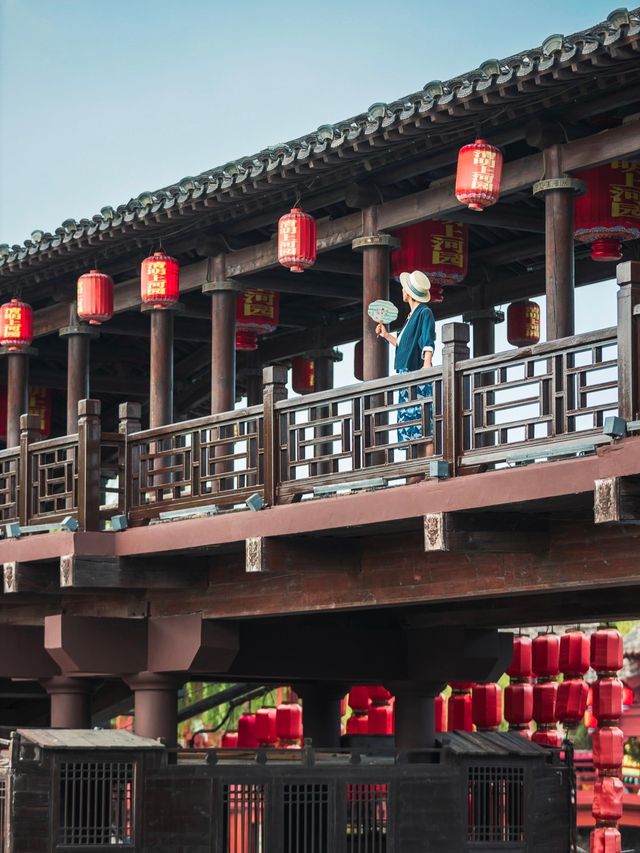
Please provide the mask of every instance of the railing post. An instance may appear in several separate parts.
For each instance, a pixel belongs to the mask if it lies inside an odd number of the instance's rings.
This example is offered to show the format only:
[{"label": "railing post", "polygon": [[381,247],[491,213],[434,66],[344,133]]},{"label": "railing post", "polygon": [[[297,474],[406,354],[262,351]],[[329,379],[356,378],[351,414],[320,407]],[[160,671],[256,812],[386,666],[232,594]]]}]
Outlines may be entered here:
[{"label": "railing post", "polygon": [[270,506],[275,506],[277,498],[277,492],[280,476],[280,453],[279,448],[280,442],[278,416],[274,405],[287,397],[286,385],[288,372],[286,367],[276,365],[263,368],[263,390],[264,412],[263,432],[264,450],[263,464],[264,484],[264,500]]},{"label": "railing post", "polygon": [[24,526],[28,525],[30,516],[31,476],[29,453],[29,445],[35,440],[39,433],[40,419],[38,415],[24,414],[20,416],[20,455],[18,489],[19,489],[18,505],[19,525]]},{"label": "railing post", "polygon": [[617,265],[617,281],[620,288],[617,296],[618,316],[617,322],[618,332],[618,364],[619,416],[627,421],[639,419],[640,415],[640,261],[629,261]]},{"label": "railing post", "polygon": [[99,400],[86,399],[78,402],[78,522],[80,529],[87,531],[99,531],[100,493],[101,449],[101,405]]},{"label": "railing post", "polygon": [[118,410],[118,431],[125,438],[120,450],[119,469],[122,480],[120,488],[121,500],[120,512],[128,516],[130,506],[131,492],[131,455],[129,449],[128,436],[142,429],[141,415],[142,407],[140,403],[126,402],[119,405]]},{"label": "railing post", "polygon": [[443,352],[442,386],[443,428],[443,459],[449,463],[451,477],[455,475],[456,471],[458,458],[462,451],[462,440],[461,397],[458,379],[456,372],[456,362],[469,358],[469,345],[470,332],[468,324],[455,322],[446,324],[442,328]]},{"label": "railing post", "polygon": [[119,424],[118,431],[126,436],[136,432],[141,431],[142,426],[141,421],[141,404],[133,402],[126,402],[119,405],[118,410]]}]

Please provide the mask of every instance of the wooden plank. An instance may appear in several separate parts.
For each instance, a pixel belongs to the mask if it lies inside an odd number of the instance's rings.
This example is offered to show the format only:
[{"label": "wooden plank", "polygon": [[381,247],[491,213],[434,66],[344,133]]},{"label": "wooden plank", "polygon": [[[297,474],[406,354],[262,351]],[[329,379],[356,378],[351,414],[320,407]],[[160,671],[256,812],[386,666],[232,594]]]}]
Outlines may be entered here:
[{"label": "wooden plank", "polygon": [[424,514],[424,552],[472,553],[477,552],[500,553],[534,553],[546,550],[548,546],[548,526],[543,522],[530,516],[520,517],[507,514],[468,513],[464,514],[438,512]]},{"label": "wooden plank", "polygon": [[71,553],[60,557],[60,587],[78,589],[182,589],[196,587],[200,588],[206,584],[207,564],[203,559],[192,558],[186,563],[178,558],[137,559],[133,558],[77,556]]},{"label": "wooden plank", "polygon": [[[247,573],[266,573],[271,572],[279,574],[291,571],[333,570],[338,568],[342,570],[358,570],[360,555],[359,545],[348,539],[337,539],[333,537],[248,537],[245,546],[245,568]],[[213,566],[226,561],[227,557],[214,560]]]},{"label": "wooden plank", "polygon": [[12,561],[3,563],[3,589],[6,594],[59,592],[58,575],[54,565],[43,563],[29,563]]}]

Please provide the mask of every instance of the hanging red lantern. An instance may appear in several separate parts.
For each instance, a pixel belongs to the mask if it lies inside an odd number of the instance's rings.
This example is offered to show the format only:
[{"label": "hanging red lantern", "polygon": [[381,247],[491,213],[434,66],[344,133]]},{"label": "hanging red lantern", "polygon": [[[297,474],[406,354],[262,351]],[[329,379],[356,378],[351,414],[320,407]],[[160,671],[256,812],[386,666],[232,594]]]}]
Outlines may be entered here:
[{"label": "hanging red lantern", "polygon": [[587,706],[587,701],[589,689],[587,684],[583,679],[576,678],[574,679],[566,679],[558,685],[556,704],[556,714],[557,718],[563,725],[570,726],[578,725],[583,719]]},{"label": "hanging red lantern", "polygon": [[519,347],[534,345],[540,341],[541,319],[541,313],[539,304],[529,300],[524,300],[509,304],[507,311],[507,339],[512,346]]},{"label": "hanging red lantern", "polygon": [[623,665],[624,649],[622,636],[617,629],[601,627],[594,631],[591,637],[590,651],[591,655],[591,666],[598,672],[617,672]]},{"label": "hanging red lantern", "polygon": [[513,650],[511,663],[506,671],[510,678],[520,680],[532,677],[532,643],[530,637],[519,635],[514,637],[513,642]]},{"label": "hanging red lantern", "polygon": [[533,685],[533,718],[537,724],[554,724],[557,720],[556,710],[557,692],[558,687],[557,682],[548,681]]},{"label": "hanging red lantern", "polygon": [[258,343],[258,335],[270,334],[276,330],[279,320],[279,293],[265,290],[247,290],[238,296],[236,303],[236,350],[253,351],[257,349]]},{"label": "hanging red lantern", "polygon": [[257,739],[255,730],[256,726],[256,715],[251,713],[246,713],[241,715],[238,721],[238,739],[237,744],[238,748],[251,749],[255,749],[260,745]]},{"label": "hanging red lantern", "polygon": [[634,690],[630,687],[623,684],[623,712],[629,710],[630,706],[634,705]]},{"label": "hanging red lantern", "polygon": [[588,707],[585,714],[584,718],[584,722],[585,728],[589,731],[597,730],[598,722],[593,713],[591,708]]},{"label": "hanging red lantern", "polygon": [[600,726],[605,722],[614,722],[618,720],[622,714],[622,700],[623,686],[621,681],[617,678],[600,678],[592,685],[593,703],[593,714],[598,721]]},{"label": "hanging red lantern", "polygon": [[369,723],[368,714],[354,713],[348,718],[346,726],[346,733],[349,735],[369,735]]},{"label": "hanging red lantern", "polygon": [[500,687],[497,683],[475,684],[472,693],[472,719],[478,730],[496,729],[502,721],[502,692]]},{"label": "hanging red lantern", "polygon": [[538,634],[534,639],[532,643],[532,665],[533,671],[536,676],[545,678],[558,676],[559,672],[559,653],[560,641],[558,636],[551,633],[545,634]]},{"label": "hanging red lantern", "polygon": [[294,207],[290,212],[280,217],[278,225],[278,262],[293,272],[300,273],[314,264],[317,256],[317,232],[315,219],[298,207]]},{"label": "hanging red lantern", "polygon": [[394,730],[394,720],[393,707],[389,704],[385,705],[371,705],[368,712],[368,733],[371,735],[392,735]]},{"label": "hanging red lantern", "polygon": [[565,676],[581,676],[585,674],[589,668],[590,664],[590,641],[583,631],[577,630],[569,630],[560,637],[559,664],[559,669]]},{"label": "hanging red lantern", "polygon": [[293,359],[292,364],[292,387],[295,393],[303,395],[313,392],[315,387],[315,364],[313,360],[305,357],[298,357]]},{"label": "hanging red lantern", "polygon": [[562,744],[562,735],[556,728],[539,728],[531,737],[532,742],[545,747],[560,748]]},{"label": "hanging red lantern", "polygon": [[474,143],[463,146],[459,151],[457,165],[455,193],[457,199],[472,210],[481,210],[496,203],[499,199],[503,160],[503,156],[500,150],[482,139],[476,139]]},{"label": "hanging red lantern", "polygon": [[369,708],[369,688],[366,686],[355,686],[350,689],[348,696],[348,703],[350,708],[355,712],[361,712],[366,713]]},{"label": "hanging red lantern", "polygon": [[223,733],[220,742],[220,748],[226,749],[231,748],[237,748],[238,742],[238,735],[237,731],[227,731]]},{"label": "hanging red lantern", "polygon": [[609,822],[620,820],[623,810],[623,802],[624,786],[622,780],[614,776],[602,776],[595,780],[592,809],[592,813],[596,821]]},{"label": "hanging red lantern", "polygon": [[303,730],[302,707],[299,703],[283,703],[278,706],[276,710],[276,733],[279,740],[287,742],[297,741],[302,738]]},{"label": "hanging red lantern", "polygon": [[9,352],[16,352],[29,347],[33,339],[33,314],[31,306],[14,297],[7,303],[3,304],[0,308],[0,345],[7,348]]},{"label": "hanging red lantern", "polygon": [[435,732],[447,732],[447,701],[443,694],[439,694],[435,699]]},{"label": "hanging red lantern", "polygon": [[269,746],[276,743],[277,739],[276,726],[276,708],[270,707],[263,707],[256,712],[255,718],[255,737],[261,746]]},{"label": "hanging red lantern", "polygon": [[505,689],[504,696],[504,717],[509,723],[511,727],[519,727],[528,726],[533,718],[533,686],[525,682],[510,683]]},{"label": "hanging red lantern", "polygon": [[400,241],[400,246],[391,253],[392,276],[398,281],[401,272],[423,271],[429,278],[432,285],[451,285],[460,284],[466,276],[468,267],[468,237],[466,224],[430,219],[396,230],[393,235]]},{"label": "hanging red lantern", "polygon": [[598,729],[592,733],[592,755],[595,768],[600,771],[605,770],[620,770],[624,755],[624,734],[621,729],[615,726],[611,726]]},{"label": "hanging red lantern", "polygon": [[619,261],[622,257],[622,242],[640,238],[640,161],[617,160],[577,174],[577,178],[586,184],[586,192],[575,199],[575,240],[591,244],[591,258],[595,261]]},{"label": "hanging red lantern", "polygon": [[77,278],[77,313],[79,318],[88,322],[92,325],[98,325],[109,320],[113,315],[114,301],[113,292],[114,284],[111,276],[93,269]]},{"label": "hanging red lantern", "polygon": [[[449,698],[448,705],[448,731],[454,731],[460,730],[469,732],[473,731],[473,721],[471,683],[469,683],[469,687],[460,687],[452,685],[452,692]],[[457,683],[466,685],[468,683]]]},{"label": "hanging red lantern", "polygon": [[163,309],[175,304],[179,298],[179,266],[177,261],[162,251],[158,251],[143,261],[141,267],[141,298],[143,303],[152,305],[154,309]]},{"label": "hanging red lantern", "polygon": [[592,830],[590,837],[590,853],[621,853],[622,849],[621,844],[621,835],[618,829],[614,827],[604,826],[606,827],[598,827]]},{"label": "hanging red lantern", "polygon": [[383,686],[378,685],[376,686],[368,686],[368,692],[369,698],[372,703],[385,705],[391,701],[393,697],[391,693]]}]

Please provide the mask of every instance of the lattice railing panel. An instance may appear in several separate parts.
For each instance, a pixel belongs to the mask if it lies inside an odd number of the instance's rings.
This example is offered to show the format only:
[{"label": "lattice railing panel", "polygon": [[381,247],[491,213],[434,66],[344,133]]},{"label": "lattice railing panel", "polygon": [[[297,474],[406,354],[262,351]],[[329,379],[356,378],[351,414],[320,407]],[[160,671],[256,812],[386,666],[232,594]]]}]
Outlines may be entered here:
[{"label": "lattice railing panel", "polygon": [[60,518],[76,512],[78,507],[78,464],[79,452],[77,435],[35,443],[29,446],[28,479],[27,483],[29,522],[44,522]]},{"label": "lattice railing panel", "polygon": [[17,448],[0,452],[0,522],[6,523],[18,520],[18,490],[20,454]]}]

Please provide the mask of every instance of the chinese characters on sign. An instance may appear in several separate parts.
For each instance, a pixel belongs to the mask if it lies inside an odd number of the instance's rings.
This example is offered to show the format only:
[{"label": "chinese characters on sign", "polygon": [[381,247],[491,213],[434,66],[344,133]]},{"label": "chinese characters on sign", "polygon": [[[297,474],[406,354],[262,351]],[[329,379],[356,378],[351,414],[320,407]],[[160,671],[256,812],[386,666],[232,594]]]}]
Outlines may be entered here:
[{"label": "chinese characters on sign", "polygon": [[615,160],[611,164],[611,169],[618,173],[614,178],[617,182],[610,185],[611,216],[615,218],[624,217],[630,217],[637,218],[640,222],[640,162]]},{"label": "chinese characters on sign", "polygon": [[444,224],[443,234],[434,233],[431,237],[432,258],[434,264],[450,264],[461,269],[465,267],[465,231],[463,226],[457,223],[450,223],[448,222]]}]

